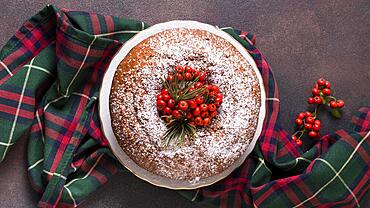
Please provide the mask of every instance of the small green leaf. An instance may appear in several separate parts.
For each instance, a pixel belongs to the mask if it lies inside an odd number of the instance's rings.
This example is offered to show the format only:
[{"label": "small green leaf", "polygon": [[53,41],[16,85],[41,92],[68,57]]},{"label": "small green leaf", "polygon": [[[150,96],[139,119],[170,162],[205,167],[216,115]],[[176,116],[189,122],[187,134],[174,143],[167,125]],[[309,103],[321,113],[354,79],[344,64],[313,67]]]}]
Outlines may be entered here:
[{"label": "small green leaf", "polygon": [[322,91],[320,91],[319,94],[320,97],[322,98],[324,95]]},{"label": "small green leaf", "polygon": [[333,117],[337,118],[337,119],[341,118],[342,114],[341,116],[341,111],[338,109],[332,109],[331,113]]}]

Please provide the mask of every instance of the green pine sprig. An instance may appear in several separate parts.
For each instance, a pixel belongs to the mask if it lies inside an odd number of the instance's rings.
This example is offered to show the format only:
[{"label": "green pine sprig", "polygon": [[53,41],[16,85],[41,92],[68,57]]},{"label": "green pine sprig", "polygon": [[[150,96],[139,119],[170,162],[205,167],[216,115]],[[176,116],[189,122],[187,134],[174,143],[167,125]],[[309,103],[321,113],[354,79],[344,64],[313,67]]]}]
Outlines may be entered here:
[{"label": "green pine sprig", "polygon": [[194,137],[196,131],[194,126],[190,125],[187,119],[177,120],[173,119],[168,123],[167,124],[167,128],[166,132],[162,135],[161,140],[163,140],[165,144],[165,146],[168,146],[171,142],[175,142],[173,143],[178,146],[184,144],[185,140],[187,134],[190,138]]}]

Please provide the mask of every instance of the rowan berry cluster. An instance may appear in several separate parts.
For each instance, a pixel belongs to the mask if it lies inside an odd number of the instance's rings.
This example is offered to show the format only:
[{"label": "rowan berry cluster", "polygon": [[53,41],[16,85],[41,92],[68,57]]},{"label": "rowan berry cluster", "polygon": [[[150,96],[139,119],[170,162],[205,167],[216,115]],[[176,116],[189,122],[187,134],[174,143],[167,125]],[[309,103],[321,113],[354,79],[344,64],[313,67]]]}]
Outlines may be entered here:
[{"label": "rowan berry cluster", "polygon": [[300,112],[297,116],[295,120],[298,130],[293,134],[291,138],[295,141],[298,146],[302,146],[302,142],[301,138],[306,132],[310,138],[319,138],[320,134],[319,134],[321,126],[321,122],[318,118],[318,108],[323,105],[326,105],[331,108],[332,115],[336,117],[340,117],[340,113],[337,109],[344,107],[344,101],[336,98],[332,95],[332,91],[330,82],[322,78],[320,78],[315,84],[312,90],[312,96],[308,98],[308,103],[315,106],[314,112],[307,111],[305,112]]},{"label": "rowan berry cluster", "polygon": [[[218,115],[218,110],[223,100],[223,95],[220,91],[217,85],[207,82],[207,75],[204,71],[195,69],[189,66],[175,66],[173,70],[162,80],[163,84],[163,88],[157,96],[156,105],[160,115],[167,125],[169,130],[166,132],[164,136],[166,140],[171,140],[174,138],[183,137],[187,134],[194,134],[194,127],[205,127],[210,125],[213,118]],[[185,134],[180,133],[185,131]]]}]

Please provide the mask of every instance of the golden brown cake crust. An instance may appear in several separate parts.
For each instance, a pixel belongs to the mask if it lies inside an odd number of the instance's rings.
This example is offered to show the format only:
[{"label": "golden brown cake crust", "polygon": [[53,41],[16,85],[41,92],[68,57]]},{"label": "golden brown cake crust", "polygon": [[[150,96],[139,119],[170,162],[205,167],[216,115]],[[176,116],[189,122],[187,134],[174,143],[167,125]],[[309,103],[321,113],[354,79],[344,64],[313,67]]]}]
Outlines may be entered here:
[{"label": "golden brown cake crust", "polygon": [[[119,65],[115,74],[110,95],[110,110],[112,121],[112,127],[118,141],[125,153],[141,167],[158,175],[179,180],[197,180],[218,174],[235,162],[244,152],[252,140],[257,127],[259,110],[261,105],[261,94],[258,79],[252,67],[242,55],[226,40],[209,32],[196,29],[169,29],[154,35],[146,39],[132,49]],[[166,129],[165,125],[159,116],[156,107],[156,95],[162,87],[160,79],[175,65],[187,65],[197,68],[205,68],[211,82],[217,84],[224,95],[220,113],[208,128],[197,129],[195,139],[187,140],[183,146],[177,147],[164,148],[160,138]]]}]

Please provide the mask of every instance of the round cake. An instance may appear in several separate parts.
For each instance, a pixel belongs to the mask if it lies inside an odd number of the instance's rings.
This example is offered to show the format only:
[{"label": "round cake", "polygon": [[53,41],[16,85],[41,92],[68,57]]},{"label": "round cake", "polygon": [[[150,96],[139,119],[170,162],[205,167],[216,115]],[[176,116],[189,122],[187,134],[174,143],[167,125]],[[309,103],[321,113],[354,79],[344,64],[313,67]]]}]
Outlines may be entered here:
[{"label": "round cake", "polygon": [[[177,180],[185,180],[195,182],[221,173],[241,157],[251,143],[256,131],[261,103],[261,95],[260,84],[256,74],[251,65],[233,45],[223,38],[202,29],[175,28],[165,30],[152,35],[139,43],[123,58],[116,70],[112,84],[109,102],[112,128],[120,146],[127,155],[139,166],[157,175]],[[185,141],[182,146],[165,146],[161,138],[167,127],[158,114],[156,106],[156,96],[160,91],[162,84],[161,80],[175,65],[184,65],[203,70],[207,73],[210,81],[218,85],[220,90],[224,95],[219,114],[212,122],[209,127],[197,129],[194,137]]]}]

